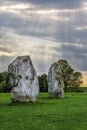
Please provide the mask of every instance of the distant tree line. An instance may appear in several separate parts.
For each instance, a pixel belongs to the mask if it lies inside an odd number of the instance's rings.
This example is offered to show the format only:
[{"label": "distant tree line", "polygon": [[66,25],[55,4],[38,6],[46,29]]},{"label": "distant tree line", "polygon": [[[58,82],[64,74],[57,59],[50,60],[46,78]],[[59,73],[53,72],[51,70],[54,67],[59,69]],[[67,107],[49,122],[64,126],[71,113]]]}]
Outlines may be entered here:
[{"label": "distant tree line", "polygon": [[[69,64],[66,60],[63,59],[59,60],[60,61],[54,63],[55,65],[55,71],[57,75],[56,77],[58,81],[59,81],[61,77],[64,83],[64,89],[65,91],[69,90],[70,92],[70,90],[75,91],[79,91],[79,88],[82,83],[82,74],[80,72],[76,72]],[[8,76],[9,76],[8,72],[4,72],[0,73],[0,92],[9,92],[11,91],[11,87],[8,85],[7,87],[8,81]],[[43,75],[39,75],[38,78],[40,90],[40,92],[47,92],[48,90],[48,79],[47,74],[41,74]]]},{"label": "distant tree line", "polygon": [[40,92],[48,92],[48,86],[47,75],[45,74],[40,75],[42,76],[38,76],[39,85],[40,89]]}]

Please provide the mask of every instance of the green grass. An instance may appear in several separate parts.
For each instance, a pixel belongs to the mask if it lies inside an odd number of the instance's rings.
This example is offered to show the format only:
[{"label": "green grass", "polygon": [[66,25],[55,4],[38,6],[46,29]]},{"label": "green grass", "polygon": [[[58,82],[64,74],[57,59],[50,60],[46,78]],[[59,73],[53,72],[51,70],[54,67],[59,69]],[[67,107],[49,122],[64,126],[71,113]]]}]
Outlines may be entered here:
[{"label": "green grass", "polygon": [[10,96],[9,94],[0,94],[0,130],[87,130],[87,93],[66,93],[65,98],[63,99],[55,99],[48,98],[48,94],[46,93],[41,93],[38,98],[37,102],[36,103],[20,104],[15,104],[11,105]]}]

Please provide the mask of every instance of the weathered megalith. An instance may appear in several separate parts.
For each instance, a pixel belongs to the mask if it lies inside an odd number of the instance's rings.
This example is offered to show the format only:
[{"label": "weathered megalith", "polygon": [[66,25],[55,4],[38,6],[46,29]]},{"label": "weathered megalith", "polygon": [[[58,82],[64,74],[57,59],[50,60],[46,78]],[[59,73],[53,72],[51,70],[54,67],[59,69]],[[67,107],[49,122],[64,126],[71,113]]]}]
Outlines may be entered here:
[{"label": "weathered megalith", "polygon": [[56,69],[55,62],[54,65],[53,63],[49,69],[48,76],[48,89],[49,97],[60,97],[60,98],[64,97],[64,92],[63,88],[64,90],[64,85],[61,75],[58,75],[58,73],[56,73]]},{"label": "weathered megalith", "polygon": [[21,57],[17,57],[8,67],[8,71],[9,75],[8,80],[10,81],[8,81],[10,86],[12,87],[11,94],[11,98],[12,102],[35,102],[38,94],[39,92],[39,87],[37,74],[35,69],[29,56],[19,56]]}]

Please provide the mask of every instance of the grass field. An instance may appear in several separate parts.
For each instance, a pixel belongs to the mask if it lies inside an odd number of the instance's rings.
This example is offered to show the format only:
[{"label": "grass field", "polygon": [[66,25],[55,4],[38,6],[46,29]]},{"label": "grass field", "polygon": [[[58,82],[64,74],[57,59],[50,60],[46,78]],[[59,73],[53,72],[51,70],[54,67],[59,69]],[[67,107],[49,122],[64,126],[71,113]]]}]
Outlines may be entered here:
[{"label": "grass field", "polygon": [[52,99],[48,98],[48,94],[46,93],[41,93],[38,98],[37,102],[32,104],[33,103],[23,104],[15,104],[11,105],[10,98],[9,94],[0,94],[0,130],[87,130],[87,93],[66,93],[65,98],[63,99]]}]

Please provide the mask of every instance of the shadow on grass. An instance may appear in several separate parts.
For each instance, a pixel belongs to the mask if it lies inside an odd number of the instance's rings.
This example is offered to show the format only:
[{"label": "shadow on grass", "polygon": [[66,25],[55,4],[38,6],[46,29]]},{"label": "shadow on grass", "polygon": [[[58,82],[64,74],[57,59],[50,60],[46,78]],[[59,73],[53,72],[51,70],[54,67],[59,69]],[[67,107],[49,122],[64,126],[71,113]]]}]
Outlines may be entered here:
[{"label": "shadow on grass", "polygon": [[40,102],[36,101],[38,102],[27,102],[29,103],[21,102],[17,102],[9,103],[8,106],[37,106],[45,104],[46,103]]},{"label": "shadow on grass", "polygon": [[[35,106],[40,107],[41,106],[48,105],[57,104],[53,102],[47,102],[45,101],[43,102],[38,101],[34,103],[28,102],[30,103],[18,103],[20,102],[12,103],[0,103],[0,107],[3,106],[1,107],[12,106]],[[57,99],[56,98],[56,100],[57,100]],[[58,98],[58,100],[59,100],[59,99]],[[52,99],[52,101],[53,101],[53,100]]]},{"label": "shadow on grass", "polygon": [[54,100],[64,100],[70,98],[70,96],[66,96],[62,98],[60,97],[44,97],[46,96],[38,98],[41,100],[45,100],[49,101]]},{"label": "shadow on grass", "polygon": [[4,107],[9,106],[7,107],[12,106],[41,106],[45,104],[46,104],[48,103],[39,102],[31,103],[33,102],[26,103],[16,102],[14,103],[0,103],[0,107]]},{"label": "shadow on grass", "polygon": [[[67,99],[71,99],[72,97],[71,96],[67,96],[63,98],[55,98],[54,96],[54,98],[43,96],[44,97],[39,97],[39,99],[35,102],[26,102],[28,103],[22,102],[12,102],[10,101],[6,103],[7,102],[1,103],[0,102],[0,106],[37,106],[38,107],[44,105],[50,105],[58,103],[53,101],[62,101],[66,100],[67,102]],[[39,101],[38,102],[38,100],[39,100]],[[41,100],[41,101],[40,102],[40,100]]]}]

